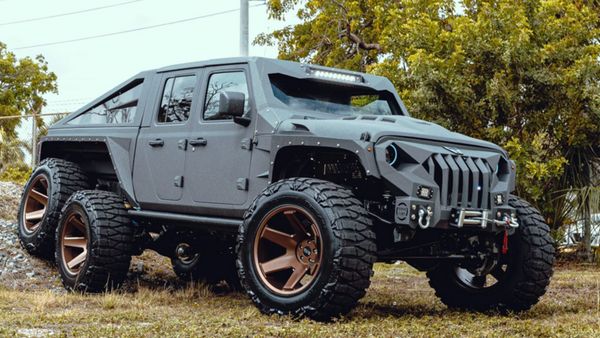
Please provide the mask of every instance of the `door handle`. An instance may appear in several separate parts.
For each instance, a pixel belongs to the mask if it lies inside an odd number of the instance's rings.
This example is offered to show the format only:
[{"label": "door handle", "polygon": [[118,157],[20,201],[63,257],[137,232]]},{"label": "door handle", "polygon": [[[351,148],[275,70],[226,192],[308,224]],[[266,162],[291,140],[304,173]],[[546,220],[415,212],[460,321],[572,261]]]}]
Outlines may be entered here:
[{"label": "door handle", "polygon": [[196,138],[198,139],[193,139],[188,142],[191,146],[206,146],[207,144],[207,140],[203,138]]},{"label": "door handle", "polygon": [[164,146],[164,140],[159,138],[159,139],[152,140],[148,142],[149,145],[153,147],[160,147]]}]

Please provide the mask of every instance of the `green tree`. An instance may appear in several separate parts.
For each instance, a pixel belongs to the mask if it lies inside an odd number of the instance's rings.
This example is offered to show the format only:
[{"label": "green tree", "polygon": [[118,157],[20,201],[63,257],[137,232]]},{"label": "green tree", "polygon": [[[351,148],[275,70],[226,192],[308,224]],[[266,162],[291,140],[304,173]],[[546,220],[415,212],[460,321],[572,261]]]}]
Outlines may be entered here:
[{"label": "green tree", "polygon": [[[51,92],[56,92],[56,75],[48,70],[47,63],[41,55],[34,58],[27,57],[19,59],[13,53],[8,51],[5,44],[0,43],[0,152],[1,157],[0,172],[9,167],[23,167],[24,152],[27,148],[27,144],[17,139],[16,129],[22,122],[21,118],[1,119],[1,117],[24,115],[39,111],[46,104],[42,95]],[[38,125],[43,125],[42,119],[38,117]]]},{"label": "green tree", "polygon": [[254,43],[278,45],[280,58],[377,73],[391,79],[413,115],[437,122],[453,130],[497,143],[507,148],[519,165],[518,192],[542,208],[550,223],[557,227],[565,219],[565,194],[558,194],[565,189],[580,189],[591,184],[589,179],[600,151],[600,7],[597,1],[569,0],[527,0],[519,1],[497,0],[424,0],[420,1],[406,0],[391,1],[379,0],[270,0],[267,7],[272,18],[283,19],[287,12],[296,10],[301,23],[259,36]]}]

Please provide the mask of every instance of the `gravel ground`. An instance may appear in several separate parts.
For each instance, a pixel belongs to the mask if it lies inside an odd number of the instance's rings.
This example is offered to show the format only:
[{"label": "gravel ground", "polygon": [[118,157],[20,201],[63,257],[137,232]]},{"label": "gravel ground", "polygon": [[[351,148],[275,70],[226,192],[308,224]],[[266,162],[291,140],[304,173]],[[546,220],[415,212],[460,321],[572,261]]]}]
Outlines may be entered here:
[{"label": "gravel ground", "polygon": [[[17,232],[17,213],[23,187],[9,182],[0,182],[0,288],[5,288],[17,290],[49,290],[60,293],[65,292],[53,261],[50,262],[33,257],[23,250],[19,242]],[[140,283],[158,286],[170,286],[180,284],[172,271],[169,260],[153,252],[146,252],[143,256],[133,257],[129,276],[124,289],[134,291]]]},{"label": "gravel ground", "polygon": [[49,289],[63,292],[62,288],[56,274],[55,274],[51,263],[31,257],[21,248],[17,234],[17,227],[16,220],[19,202],[22,191],[22,187],[13,183],[7,182],[0,182],[0,285],[6,288],[24,290]]},{"label": "gravel ground", "polygon": [[0,219],[7,220],[15,220],[17,216],[17,212],[22,190],[22,186],[9,182],[0,182]]}]

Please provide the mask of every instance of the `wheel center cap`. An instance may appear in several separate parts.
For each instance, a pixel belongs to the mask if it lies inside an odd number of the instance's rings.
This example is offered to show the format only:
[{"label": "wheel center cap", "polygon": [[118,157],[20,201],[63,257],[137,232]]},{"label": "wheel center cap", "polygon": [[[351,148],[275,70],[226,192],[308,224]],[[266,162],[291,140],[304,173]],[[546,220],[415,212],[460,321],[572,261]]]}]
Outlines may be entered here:
[{"label": "wheel center cap", "polygon": [[308,265],[314,264],[317,261],[319,253],[317,249],[316,243],[312,239],[308,239],[299,243],[298,248],[297,246],[296,252],[297,256],[301,263]]}]

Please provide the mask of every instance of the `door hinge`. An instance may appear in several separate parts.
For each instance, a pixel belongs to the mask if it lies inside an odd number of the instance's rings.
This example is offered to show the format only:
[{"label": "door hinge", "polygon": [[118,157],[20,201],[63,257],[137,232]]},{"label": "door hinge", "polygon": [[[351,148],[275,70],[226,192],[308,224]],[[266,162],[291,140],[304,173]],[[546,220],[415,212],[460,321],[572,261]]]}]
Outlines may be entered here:
[{"label": "door hinge", "polygon": [[178,149],[185,151],[187,150],[187,146],[188,142],[187,139],[180,139],[178,142]]},{"label": "door hinge", "polygon": [[182,176],[178,176],[174,177],[174,183],[175,187],[183,187],[184,181],[184,177]]},{"label": "door hinge", "polygon": [[237,181],[237,188],[238,190],[242,190],[244,191],[248,190],[248,179],[246,178],[238,178]]},{"label": "door hinge", "polygon": [[252,149],[253,143],[251,138],[243,138],[241,142],[241,148],[247,150],[251,151]]}]

